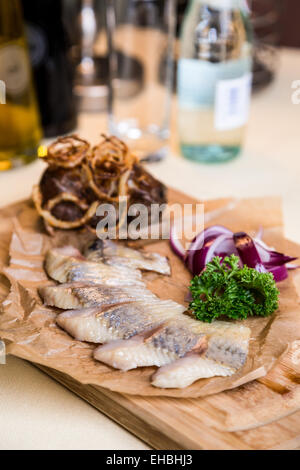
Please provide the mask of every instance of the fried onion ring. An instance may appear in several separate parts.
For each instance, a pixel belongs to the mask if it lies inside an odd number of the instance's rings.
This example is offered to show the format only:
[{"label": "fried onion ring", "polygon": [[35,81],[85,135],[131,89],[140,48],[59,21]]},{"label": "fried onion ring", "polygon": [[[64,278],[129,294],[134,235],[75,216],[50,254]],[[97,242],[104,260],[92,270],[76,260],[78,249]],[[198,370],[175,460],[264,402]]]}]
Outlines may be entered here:
[{"label": "fried onion ring", "polygon": [[67,201],[76,203],[82,210],[87,210],[88,206],[85,201],[81,201],[78,197],[71,193],[69,193],[63,192],[58,195],[52,199],[48,200],[45,206],[45,209],[50,211],[58,204],[63,201]]},{"label": "fried onion ring", "polygon": [[97,197],[106,201],[112,201],[110,202],[117,201],[118,199],[118,195],[114,197],[111,196],[112,192],[116,188],[112,187],[112,182],[111,181],[108,190],[108,192],[105,192],[99,188],[95,182],[92,171],[89,165],[87,164],[83,164],[82,167],[86,174],[87,179],[87,183],[96,195]]},{"label": "fried onion ring", "polygon": [[128,146],[121,140],[114,136],[109,137],[104,134],[101,135],[104,139],[101,143],[94,147],[89,159],[91,163],[92,168],[96,169],[97,166],[101,166],[102,162],[109,163],[114,163],[121,166],[123,165],[128,168],[133,166],[132,165],[136,162],[137,158],[134,154],[130,152]]},{"label": "fried onion ring", "polygon": [[51,166],[57,166],[65,168],[73,168],[81,164],[83,160],[87,156],[90,149],[90,144],[86,141],[80,138],[76,134],[68,136],[59,138],[48,147],[47,156],[44,157],[44,160]]},{"label": "fried onion ring", "polygon": [[127,145],[116,137],[108,137],[103,134],[104,140],[98,146],[94,147],[89,155],[88,162],[83,166],[87,176],[88,183],[94,192],[98,197],[107,201],[117,201],[119,196],[123,196],[128,194],[126,183],[133,167],[137,160],[137,157],[129,151]]},{"label": "fried onion ring", "polygon": [[[58,219],[52,215],[49,209],[43,209],[42,204],[42,195],[39,186],[35,185],[33,189],[32,197],[35,205],[38,212],[43,218],[47,223],[53,227],[63,229],[71,229],[78,228],[88,223],[88,222],[96,213],[97,208],[100,202],[98,201],[93,202],[89,208],[84,215],[84,216],[77,220],[73,221],[63,221]],[[59,202],[64,201],[70,201],[73,196],[69,194],[65,194],[65,199],[63,196]]]},{"label": "fried onion ring", "polygon": [[[96,146],[92,148],[88,142],[74,135],[60,138],[49,146],[48,153],[44,160],[50,165],[45,171],[39,185],[34,187],[32,197],[37,210],[44,220],[45,226],[49,233],[53,232],[53,228],[64,229],[74,229],[82,227],[86,227],[95,233],[98,219],[97,208],[101,203],[112,203],[119,211],[116,229],[122,228],[127,219],[127,208],[129,204],[142,203],[147,205],[165,202],[166,198],[164,186],[139,165],[137,157],[130,151],[126,144],[117,138],[103,135],[103,140]],[[120,197],[128,202],[123,208]]]}]

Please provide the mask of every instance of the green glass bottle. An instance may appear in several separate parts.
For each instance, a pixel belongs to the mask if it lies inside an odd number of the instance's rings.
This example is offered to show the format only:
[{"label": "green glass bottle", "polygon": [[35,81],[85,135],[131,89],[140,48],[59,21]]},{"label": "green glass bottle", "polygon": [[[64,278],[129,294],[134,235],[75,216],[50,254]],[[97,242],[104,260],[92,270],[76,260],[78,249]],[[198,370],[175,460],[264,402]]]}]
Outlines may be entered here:
[{"label": "green glass bottle", "polygon": [[252,45],[251,23],[245,0],[190,0],[181,31],[180,56],[178,67],[178,89],[179,113],[178,118],[180,145],[182,153],[185,157],[196,161],[210,163],[227,161],[238,155],[241,149],[248,116],[251,90]]},{"label": "green glass bottle", "polygon": [[36,157],[41,133],[38,109],[33,84],[27,46],[24,33],[22,13],[19,0],[0,0],[0,116],[0,171],[2,171],[28,163]]}]

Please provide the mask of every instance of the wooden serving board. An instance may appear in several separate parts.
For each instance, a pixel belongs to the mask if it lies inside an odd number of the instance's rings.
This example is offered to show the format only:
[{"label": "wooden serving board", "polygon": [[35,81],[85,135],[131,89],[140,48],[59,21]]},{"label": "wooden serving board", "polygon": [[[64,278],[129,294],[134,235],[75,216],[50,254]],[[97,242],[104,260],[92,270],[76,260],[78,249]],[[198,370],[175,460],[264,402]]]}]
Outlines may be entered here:
[{"label": "wooden serving board", "polygon": [[[194,450],[289,450],[300,449],[300,411],[295,402],[299,402],[299,393],[287,392],[283,394],[261,383],[253,382],[236,390],[200,399],[182,399],[162,397],[140,397],[119,394],[97,386],[83,385],[66,375],[52,369],[37,365],[37,367],[73,392],[155,449],[160,450]],[[239,418],[243,418],[243,412],[245,419],[249,418],[249,424],[254,425],[254,421],[263,415],[264,419],[276,421],[248,430],[243,430],[231,432],[226,429],[226,419],[235,416],[238,422]],[[269,405],[266,410],[263,402],[269,396]],[[294,399],[294,407],[290,405]],[[258,402],[252,406],[254,401]]]},{"label": "wooden serving board", "polygon": [[[295,353],[297,355],[299,344],[291,346],[281,361],[262,379],[247,384],[236,389],[203,398],[196,399],[159,397],[144,397],[120,394],[101,387],[81,384],[69,376],[55,370],[40,365],[36,365],[49,375],[155,449],[225,449],[229,450],[291,449],[300,448],[300,362],[295,366]],[[194,201],[182,194],[172,191],[168,199],[189,203]]]},{"label": "wooden serving board", "polygon": [[[296,341],[290,345],[289,349],[265,377],[234,389],[202,398],[181,398],[138,396],[120,394],[98,386],[83,385],[64,373],[38,364],[34,364],[40,369],[151,446],[156,449],[240,449],[244,450],[277,449],[300,449],[300,343]],[[5,254],[10,238],[8,231],[6,214],[17,213],[17,205],[2,211],[2,226],[0,242],[0,247]],[[190,203],[191,199],[179,193],[172,191],[172,200]],[[3,284],[0,288],[1,296],[5,294],[7,287]],[[255,203],[249,208],[256,218]],[[212,203],[210,207],[211,212],[219,210]],[[270,226],[274,227],[278,221],[270,219]],[[257,227],[260,221],[257,213]]]}]

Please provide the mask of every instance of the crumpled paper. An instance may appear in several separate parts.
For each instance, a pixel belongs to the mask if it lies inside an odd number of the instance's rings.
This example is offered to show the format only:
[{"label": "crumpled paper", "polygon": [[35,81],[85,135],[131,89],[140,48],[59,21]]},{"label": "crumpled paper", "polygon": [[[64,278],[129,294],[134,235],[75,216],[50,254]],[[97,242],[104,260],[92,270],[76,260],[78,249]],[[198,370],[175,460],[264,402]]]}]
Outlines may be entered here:
[{"label": "crumpled paper", "polygon": [[[156,367],[141,368],[126,372],[119,371],[94,360],[92,354],[95,345],[75,340],[57,326],[55,320],[60,310],[44,306],[37,292],[37,286],[54,283],[47,276],[43,268],[44,257],[49,247],[72,244],[80,248],[89,235],[84,231],[57,231],[53,237],[46,236],[40,219],[30,201],[25,201],[0,210],[0,261],[1,265],[0,288],[0,298],[3,302],[0,314],[0,337],[6,341],[8,353],[60,371],[72,377],[83,384],[93,384],[126,394],[152,396],[199,397],[234,388],[265,375],[284,353],[292,342],[300,339],[300,306],[295,281],[299,285],[299,276],[295,270],[286,281],[279,284],[280,294],[280,305],[278,311],[270,317],[246,319],[243,323],[251,328],[250,350],[246,364],[240,371],[231,377],[218,377],[203,379],[184,389],[161,389],[151,386],[150,378]],[[281,200],[274,198],[262,199],[209,201],[205,203],[206,218],[210,224],[221,224],[235,231],[245,231],[253,235],[260,225],[264,227],[264,240],[278,250],[294,256],[300,256],[300,246],[287,241],[282,234]],[[172,252],[168,240],[163,240],[144,245],[146,250],[168,255],[172,270],[171,277],[149,274],[145,275],[148,286],[154,293],[164,299],[170,298],[181,303],[185,302],[190,275],[182,263]],[[191,203],[195,201],[171,189],[169,195],[169,202]]]}]

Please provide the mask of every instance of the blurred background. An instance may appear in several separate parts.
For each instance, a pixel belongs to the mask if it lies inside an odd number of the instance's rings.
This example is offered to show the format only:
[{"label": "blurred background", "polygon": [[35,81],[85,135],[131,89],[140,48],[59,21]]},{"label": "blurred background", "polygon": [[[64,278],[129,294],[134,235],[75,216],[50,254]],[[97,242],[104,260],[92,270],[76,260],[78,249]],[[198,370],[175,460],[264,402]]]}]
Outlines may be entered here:
[{"label": "blurred background", "polygon": [[[214,9],[220,0],[61,0],[0,0],[0,78],[6,85],[6,103],[0,105],[0,180],[2,205],[28,197],[44,169],[42,158],[46,155],[48,144],[61,135],[75,133],[95,144],[100,141],[102,133],[114,133],[125,139],[158,179],[198,198],[243,197],[279,194],[283,196],[288,232],[295,239],[300,231],[300,224],[294,216],[299,200],[299,106],[292,105],[293,83],[299,78],[300,56],[299,2],[295,0],[233,0],[239,11],[222,16]],[[231,129],[213,129],[214,102],[211,98],[221,80],[222,87],[228,79],[230,84],[238,83],[242,106],[237,106],[236,89],[224,94],[232,99],[229,108],[225,102],[225,112],[232,111],[241,113]],[[193,61],[196,73],[188,69],[181,84],[177,81],[180,62]],[[247,111],[249,71],[253,73],[250,115]],[[238,154],[238,158],[227,164],[206,165],[201,162],[229,160]],[[195,12],[194,5],[202,8]],[[37,159],[33,164],[23,166]]]},{"label": "blurred background", "polygon": [[[109,131],[133,144],[137,153],[147,161],[160,161],[166,155],[170,134],[170,123],[174,123],[170,137],[175,141],[177,115],[176,104],[178,62],[183,54],[181,44],[188,40],[182,36],[184,18],[189,22],[188,3],[191,11],[193,1],[183,0],[106,0],[14,0],[10,2],[0,0],[0,80],[6,83],[6,104],[0,108],[0,171],[32,161],[37,155],[42,156],[46,149],[40,143],[42,137],[51,138],[76,131],[78,127],[78,116],[82,113],[105,113]],[[253,36],[246,38],[252,49],[252,92],[263,92],[274,80],[280,67],[280,50],[281,46],[293,48],[300,47],[300,30],[298,26],[300,15],[300,3],[295,0],[246,0],[239,3],[249,15]],[[210,31],[214,31],[216,19],[211,10]],[[206,60],[212,64],[215,60],[212,54]],[[217,62],[225,62],[228,58],[219,56]],[[204,140],[210,131],[203,128]],[[184,139],[183,129],[176,140]],[[226,143],[222,136],[212,137]],[[198,13],[197,22],[204,18]],[[29,50],[29,64],[25,59]],[[171,111],[171,102],[175,103]],[[207,93],[203,87],[202,94]]]}]

